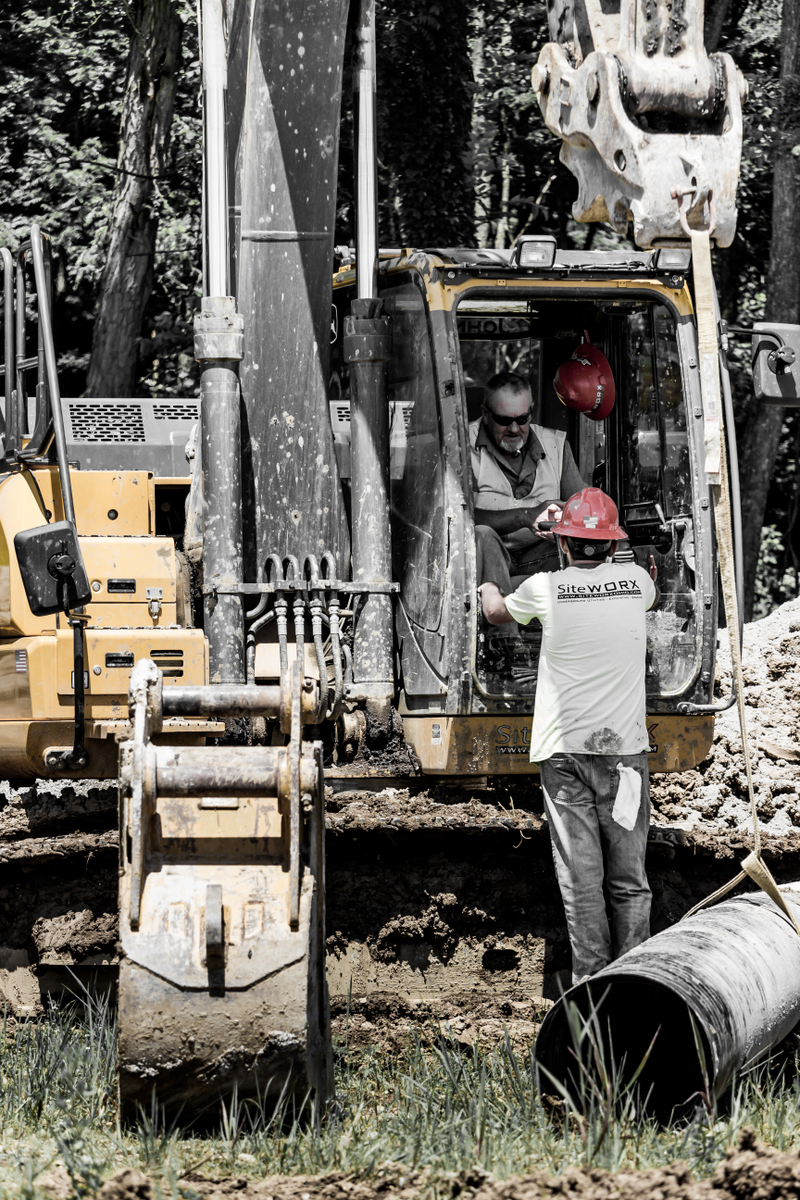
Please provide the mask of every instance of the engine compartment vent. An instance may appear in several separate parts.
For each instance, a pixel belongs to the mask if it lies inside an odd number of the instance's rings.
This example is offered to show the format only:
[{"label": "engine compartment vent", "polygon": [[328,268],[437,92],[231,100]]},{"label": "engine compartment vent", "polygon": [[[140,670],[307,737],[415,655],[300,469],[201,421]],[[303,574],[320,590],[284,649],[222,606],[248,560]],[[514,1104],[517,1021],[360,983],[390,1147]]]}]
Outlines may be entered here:
[{"label": "engine compartment vent", "polygon": [[72,428],[72,440],[92,443],[145,442],[146,437],[141,405],[135,403],[115,405],[113,409],[100,404],[83,403],[79,404],[70,403],[69,410]]}]

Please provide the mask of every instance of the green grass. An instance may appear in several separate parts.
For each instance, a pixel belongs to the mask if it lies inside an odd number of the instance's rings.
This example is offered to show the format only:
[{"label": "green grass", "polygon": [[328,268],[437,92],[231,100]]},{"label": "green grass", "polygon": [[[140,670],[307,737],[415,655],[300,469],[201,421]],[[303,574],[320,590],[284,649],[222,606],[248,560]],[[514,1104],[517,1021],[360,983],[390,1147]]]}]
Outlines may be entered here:
[{"label": "green grass", "polygon": [[116,1014],[107,1000],[85,997],[80,1001],[51,1008],[44,1020],[7,1028],[0,1049],[0,1197],[39,1197],[38,1178],[57,1161],[67,1167],[75,1196],[92,1196],[106,1178],[131,1165],[152,1175],[163,1198],[192,1193],[180,1178],[194,1168],[211,1177],[230,1173],[257,1178],[276,1173],[313,1175],[338,1170],[367,1177],[388,1173],[404,1181],[414,1173],[422,1190],[432,1196],[449,1196],[452,1174],[478,1166],[500,1178],[540,1169],[556,1175],[569,1165],[594,1165],[613,1171],[663,1165],[682,1158],[699,1178],[711,1174],[744,1125],[751,1125],[762,1140],[783,1149],[800,1143],[800,1086],[795,1071],[761,1069],[738,1080],[722,1113],[700,1102],[693,1118],[664,1127],[638,1113],[634,1095],[614,1082],[587,1089],[583,1115],[544,1101],[537,1090],[535,1062],[509,1043],[465,1049],[450,1038],[445,1027],[433,1044],[411,1039],[401,1053],[337,1048],[336,1098],[324,1114],[308,1101],[286,1098],[278,1111],[233,1096],[203,1135],[166,1125],[157,1108],[141,1113],[136,1127],[120,1128],[116,1114]]}]

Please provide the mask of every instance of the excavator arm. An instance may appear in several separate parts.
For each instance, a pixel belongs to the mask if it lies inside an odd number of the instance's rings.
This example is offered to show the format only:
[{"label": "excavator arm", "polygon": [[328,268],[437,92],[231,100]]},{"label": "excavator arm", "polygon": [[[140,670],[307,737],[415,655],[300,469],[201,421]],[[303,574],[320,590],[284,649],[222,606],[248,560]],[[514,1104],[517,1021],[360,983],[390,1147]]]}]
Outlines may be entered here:
[{"label": "excavator arm", "polygon": [[551,41],[544,46],[532,74],[532,84],[548,129],[563,141],[561,159],[578,180],[579,194],[572,211],[577,222],[607,221],[621,234],[632,220],[635,241],[640,248],[686,242],[691,228],[707,228],[719,247],[730,246],[736,227],[736,197],[742,146],[742,104],[747,94],[746,80],[727,53],[707,54],[703,43],[704,1],[694,0],[557,0],[548,6]]}]

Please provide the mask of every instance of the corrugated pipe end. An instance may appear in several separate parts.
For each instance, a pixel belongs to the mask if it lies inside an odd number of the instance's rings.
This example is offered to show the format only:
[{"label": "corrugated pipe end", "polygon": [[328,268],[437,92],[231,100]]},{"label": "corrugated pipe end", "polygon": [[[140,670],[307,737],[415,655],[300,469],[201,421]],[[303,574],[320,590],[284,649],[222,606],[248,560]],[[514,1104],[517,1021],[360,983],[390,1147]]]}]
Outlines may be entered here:
[{"label": "corrugated pipe end", "polygon": [[626,1088],[646,1059],[635,1086],[641,1106],[664,1120],[695,1106],[715,1076],[707,1037],[684,1000],[666,986],[634,976],[614,976],[601,976],[571,988],[549,1012],[537,1038],[536,1053],[540,1071],[540,1087],[545,1094],[562,1096],[552,1079],[557,1080],[569,1094],[574,1108],[583,1111],[593,1082],[605,1089],[603,1074],[613,1080],[618,1095]]}]

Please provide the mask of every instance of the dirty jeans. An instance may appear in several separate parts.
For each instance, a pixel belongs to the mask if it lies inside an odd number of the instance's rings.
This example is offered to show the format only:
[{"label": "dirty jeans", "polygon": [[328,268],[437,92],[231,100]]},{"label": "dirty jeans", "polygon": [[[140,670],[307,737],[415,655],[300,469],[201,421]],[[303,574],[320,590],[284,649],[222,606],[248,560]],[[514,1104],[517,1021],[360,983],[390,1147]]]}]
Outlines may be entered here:
[{"label": "dirty jeans", "polygon": [[[564,905],[572,955],[572,983],[596,972],[648,938],[651,894],[644,867],[650,812],[648,757],[645,752],[633,755],[557,754],[539,764],[557,877]],[[642,777],[641,804],[634,829],[629,832],[611,818],[620,778],[616,763],[634,768]],[[603,891],[605,857],[605,880],[612,914],[610,930]]]}]

